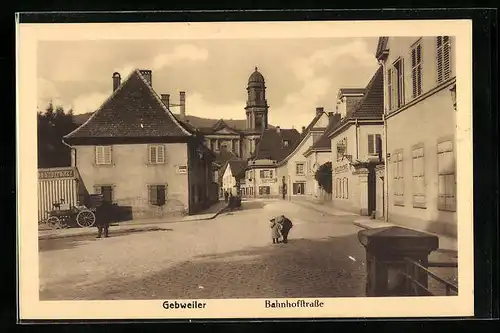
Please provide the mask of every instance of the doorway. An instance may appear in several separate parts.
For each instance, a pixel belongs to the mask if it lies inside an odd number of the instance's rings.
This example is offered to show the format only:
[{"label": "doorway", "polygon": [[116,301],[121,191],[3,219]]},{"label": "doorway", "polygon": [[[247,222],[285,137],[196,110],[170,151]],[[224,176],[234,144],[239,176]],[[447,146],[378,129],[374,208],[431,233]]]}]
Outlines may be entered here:
[{"label": "doorway", "polygon": [[375,166],[373,165],[369,165],[368,168],[368,216],[369,216],[373,215],[371,214],[376,211],[376,175]]}]

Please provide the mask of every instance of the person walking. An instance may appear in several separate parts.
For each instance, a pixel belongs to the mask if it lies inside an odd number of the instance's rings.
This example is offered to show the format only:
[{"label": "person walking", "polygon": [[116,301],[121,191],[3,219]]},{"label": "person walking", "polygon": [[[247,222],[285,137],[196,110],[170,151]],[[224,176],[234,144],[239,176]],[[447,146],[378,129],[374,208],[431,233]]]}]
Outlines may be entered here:
[{"label": "person walking", "polygon": [[109,224],[111,219],[112,211],[111,213],[112,205],[112,204],[106,201],[103,201],[99,207],[97,207],[96,214],[96,225],[98,229],[98,234],[97,238],[101,238],[104,231],[104,237],[107,238],[109,237]]},{"label": "person walking", "polygon": [[293,226],[293,224],[291,220],[283,215],[281,215],[276,218],[275,218],[278,224],[280,224],[282,226],[281,230],[281,234],[283,239],[282,242],[286,244],[287,242],[288,244],[288,235]]},{"label": "person walking", "polygon": [[282,225],[276,221],[276,218],[274,218],[270,220],[271,235],[272,237],[273,244],[278,244],[279,242],[279,238],[282,236],[281,231]]},{"label": "person walking", "polygon": [[229,198],[229,194],[226,189],[224,192],[224,199],[227,204]]}]

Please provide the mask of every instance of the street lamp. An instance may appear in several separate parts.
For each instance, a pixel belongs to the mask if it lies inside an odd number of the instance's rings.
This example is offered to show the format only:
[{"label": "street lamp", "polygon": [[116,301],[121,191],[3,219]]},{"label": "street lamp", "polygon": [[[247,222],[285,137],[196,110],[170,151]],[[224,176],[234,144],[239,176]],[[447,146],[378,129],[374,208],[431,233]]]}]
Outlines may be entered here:
[{"label": "street lamp", "polygon": [[456,84],[454,84],[450,89],[451,96],[452,98],[453,106],[455,111],[457,110],[456,103],[457,105],[456,100]]}]

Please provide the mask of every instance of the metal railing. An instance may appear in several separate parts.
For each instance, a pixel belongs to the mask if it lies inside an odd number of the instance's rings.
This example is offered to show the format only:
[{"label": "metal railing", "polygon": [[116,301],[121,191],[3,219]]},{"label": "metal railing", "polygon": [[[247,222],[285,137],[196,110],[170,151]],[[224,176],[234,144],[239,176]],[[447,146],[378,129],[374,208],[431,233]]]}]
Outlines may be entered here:
[{"label": "metal railing", "polygon": [[[446,296],[454,295],[458,295],[458,286],[450,282],[445,280],[419,263],[409,258],[405,258],[406,267],[406,271],[400,272],[406,279],[406,288],[408,293],[417,296],[436,296],[429,288],[427,283],[421,283],[429,280],[426,278],[423,279],[419,278],[421,274],[425,274],[439,283],[445,286]],[[457,268],[458,264],[455,262],[429,262],[427,267],[450,268]]]}]

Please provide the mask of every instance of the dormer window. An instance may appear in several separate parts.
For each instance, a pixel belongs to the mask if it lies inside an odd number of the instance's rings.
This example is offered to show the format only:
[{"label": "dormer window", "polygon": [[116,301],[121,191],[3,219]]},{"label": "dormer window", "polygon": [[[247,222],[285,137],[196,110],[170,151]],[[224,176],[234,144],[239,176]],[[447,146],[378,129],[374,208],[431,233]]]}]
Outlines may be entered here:
[{"label": "dormer window", "polygon": [[285,147],[288,147],[289,145],[289,141],[288,140],[284,140],[283,142]]}]

